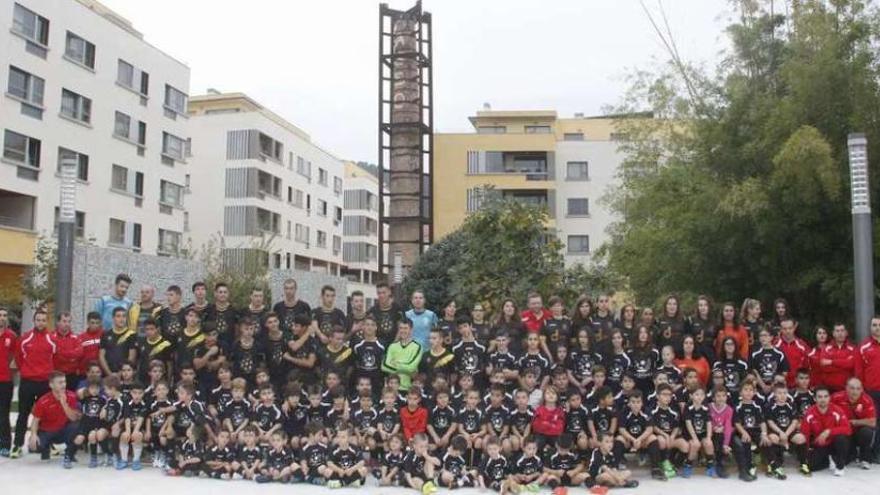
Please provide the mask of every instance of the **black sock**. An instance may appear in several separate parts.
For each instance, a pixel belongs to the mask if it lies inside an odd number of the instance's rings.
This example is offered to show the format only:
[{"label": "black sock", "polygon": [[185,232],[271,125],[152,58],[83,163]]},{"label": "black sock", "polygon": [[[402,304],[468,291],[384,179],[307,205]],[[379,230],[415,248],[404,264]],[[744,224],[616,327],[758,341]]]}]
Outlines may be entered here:
[{"label": "black sock", "polygon": [[89,451],[90,455],[95,456],[97,456],[98,451],[98,447],[97,443],[89,443],[88,446]]}]

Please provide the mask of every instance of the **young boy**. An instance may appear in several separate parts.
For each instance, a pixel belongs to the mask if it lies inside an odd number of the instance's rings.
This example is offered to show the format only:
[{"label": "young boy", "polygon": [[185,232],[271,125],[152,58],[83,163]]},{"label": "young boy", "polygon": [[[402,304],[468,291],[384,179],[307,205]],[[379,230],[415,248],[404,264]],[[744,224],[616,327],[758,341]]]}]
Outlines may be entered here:
[{"label": "young boy", "polygon": [[102,448],[106,455],[106,459],[105,466],[115,466],[118,462],[115,458],[115,454],[118,450],[119,439],[124,421],[124,404],[121,398],[120,383],[119,378],[115,375],[109,375],[104,380],[104,392],[107,397],[107,401],[101,413],[101,418],[104,423],[104,434],[105,440]]},{"label": "young boy", "polygon": [[516,460],[513,478],[515,482],[524,487],[529,491],[534,492],[539,491],[541,486],[547,483],[550,478],[548,474],[544,472],[544,463],[537,454],[538,447],[537,442],[533,437],[529,437],[524,440],[522,450],[522,455]]},{"label": "young boy", "polygon": [[385,445],[392,436],[398,434],[401,428],[400,416],[397,405],[397,393],[390,387],[385,387],[382,394],[383,408],[378,414],[377,419],[377,433],[378,437],[376,439],[380,444]]},{"label": "young boy", "polygon": [[531,424],[535,414],[529,405],[529,394],[524,390],[517,390],[514,395],[515,407],[510,416],[510,440],[513,451],[519,451],[525,443],[526,439],[531,436]]},{"label": "young boy", "polygon": [[[751,380],[747,380],[742,383],[740,390],[740,400],[735,410],[734,417],[734,424],[736,432],[734,439],[734,452],[739,468],[739,479],[749,482],[756,480],[756,468],[753,462],[753,449],[757,450],[758,446],[765,448],[771,446],[767,433],[767,429],[762,410],[754,401],[755,391],[755,384]],[[769,455],[767,461],[772,461]]]},{"label": "young boy", "polygon": [[253,480],[258,476],[263,465],[263,453],[258,444],[258,431],[256,427],[252,425],[246,425],[242,431],[240,440],[244,443],[238,450],[235,461],[232,464],[232,471],[247,480]]},{"label": "young boy", "polygon": [[241,434],[244,428],[248,426],[250,417],[252,412],[250,403],[245,400],[246,388],[246,381],[242,378],[237,378],[233,381],[232,388],[231,401],[224,407],[220,415],[222,430],[228,432],[231,441],[233,445],[237,445],[241,443]]},{"label": "young boy", "polygon": [[428,438],[423,434],[416,434],[411,441],[411,450],[405,460],[403,465],[404,479],[407,486],[414,489],[419,490],[426,495],[436,492],[437,489],[433,481],[435,477],[436,470],[442,466],[440,460],[430,454],[428,450]]},{"label": "young boy", "polygon": [[244,378],[248,385],[252,386],[255,384],[257,371],[262,366],[262,353],[260,347],[254,337],[256,328],[256,325],[253,319],[249,317],[245,317],[239,324],[240,332],[240,336],[234,345],[231,351],[231,355],[233,366],[233,372],[234,376]]},{"label": "young boy", "polygon": [[714,458],[714,447],[711,434],[709,409],[704,404],[706,395],[704,390],[699,387],[690,392],[691,404],[684,410],[685,436],[689,446],[688,456],[682,472],[683,478],[689,478],[693,472],[693,464],[698,458],[701,451],[706,455],[706,474],[710,477],[715,477]]},{"label": "young boy", "polygon": [[349,487],[358,488],[364,484],[368,470],[358,450],[350,444],[351,432],[350,427],[342,427],[337,430],[335,441],[337,448],[331,453],[327,466],[330,472],[331,479],[326,483],[329,488]]},{"label": "young boy", "polygon": [[470,459],[470,465],[479,465],[479,461],[483,445],[483,438],[485,434],[483,427],[483,412],[479,407],[480,402],[479,393],[475,390],[471,390],[467,393],[465,407],[459,413],[456,421],[459,425],[459,432],[465,438],[468,443],[468,448],[472,451],[465,457]]},{"label": "young boy", "polygon": [[802,368],[797,371],[795,383],[797,385],[792,393],[792,399],[798,418],[802,418],[806,410],[810,407],[815,404],[815,397],[813,392],[810,388],[810,369]]},{"label": "young boy", "polygon": [[783,480],[785,475],[782,468],[784,451],[793,449],[802,473],[809,474],[809,468],[806,457],[806,439],[800,431],[800,422],[796,411],[789,399],[789,395],[785,384],[778,383],[774,386],[772,402],[766,409],[766,415],[768,435],[772,448],[775,452],[773,456],[776,465],[772,467],[768,464],[768,474]]},{"label": "young boy", "polygon": [[402,486],[403,476],[403,465],[407,454],[403,449],[403,438],[399,435],[393,435],[388,442],[388,448],[384,453],[381,460],[381,466],[378,471],[374,471],[374,475],[378,480],[380,486]]},{"label": "young boy", "polygon": [[253,409],[250,420],[257,428],[259,433],[259,439],[261,444],[270,444],[272,435],[282,427],[281,421],[282,415],[281,411],[275,403],[275,397],[274,390],[268,386],[263,386],[260,390],[260,403]]},{"label": "young boy", "polygon": [[481,465],[480,472],[482,479],[482,485],[498,492],[502,495],[509,493],[518,493],[520,489],[519,485],[513,478],[509,476],[509,468],[507,459],[501,455],[501,443],[497,437],[493,436],[486,439],[485,446],[487,456]]},{"label": "young boy", "polygon": [[588,425],[590,436],[590,446],[593,448],[599,448],[598,432],[607,432],[612,435],[616,434],[618,423],[618,415],[614,409],[614,395],[611,388],[607,386],[603,386],[596,390],[594,395],[598,405],[591,410],[587,425]]},{"label": "young boy", "polygon": [[477,473],[469,469],[466,461],[464,455],[467,449],[467,442],[462,436],[457,436],[452,439],[450,444],[442,458],[442,468],[440,472],[439,480],[441,485],[450,489],[464,487],[471,487],[476,486]]},{"label": "young boy", "polygon": [[146,423],[146,417],[149,411],[149,406],[143,401],[144,387],[140,382],[135,382],[131,388],[131,400],[124,409],[123,414],[124,422],[119,441],[119,447],[120,457],[117,463],[116,470],[122,470],[128,467],[129,444],[133,451],[131,468],[136,472],[142,469],[141,459]]},{"label": "young boy", "polygon": [[483,416],[484,430],[484,436],[495,436],[501,443],[503,452],[508,456],[512,451],[511,442],[507,439],[509,428],[509,412],[508,408],[504,406],[505,392],[502,384],[496,384],[491,386],[490,399],[490,405],[486,408]]},{"label": "young boy", "polygon": [[204,425],[196,424],[186,430],[186,439],[181,446],[180,450],[170,469],[165,473],[170,476],[174,476],[197,477],[202,470],[202,465],[205,453],[204,446],[204,440],[206,436],[206,431]]},{"label": "young boy", "polygon": [[424,374],[430,384],[439,373],[448,376],[454,372],[454,362],[455,356],[450,350],[445,347],[443,334],[441,328],[435,327],[430,331],[429,338],[429,350],[423,354],[419,366],[419,372]]},{"label": "young boy", "polygon": [[307,482],[314,485],[322,485],[333,475],[327,464],[328,453],[326,444],[321,442],[323,430],[323,423],[319,420],[308,423],[306,427],[307,436],[307,441],[302,450],[301,470],[305,474]]},{"label": "young boy", "polygon": [[657,390],[657,406],[652,412],[652,420],[654,432],[658,440],[658,445],[663,459],[661,466],[667,479],[676,476],[676,471],[671,460],[675,458],[677,452],[685,456],[689,450],[689,444],[680,436],[681,426],[681,419],[679,413],[671,407],[673,396],[673,388],[669,385],[661,385]]},{"label": "young boy", "polygon": [[[655,370],[655,380],[657,374],[661,373],[665,374],[667,379],[666,382],[672,386],[674,391],[677,391],[682,385],[682,377],[681,370],[674,364],[675,356],[674,348],[670,345],[665,345],[661,351],[661,365]],[[655,388],[656,386],[656,379],[655,381]]]},{"label": "young boy", "polygon": [[78,433],[74,439],[74,443],[78,446],[81,446],[87,442],[90,456],[89,467],[95,469],[98,465],[98,444],[104,440],[103,436],[98,434],[102,431],[101,412],[106,403],[106,399],[101,396],[101,390],[100,383],[96,382],[89,382],[82,394],[80,401],[82,416],[80,420],[80,428]]},{"label": "young boy", "polygon": [[167,383],[163,381],[159,381],[154,386],[154,398],[150,406],[149,413],[147,417],[147,425],[145,429],[145,443],[152,445],[153,455],[153,467],[163,469],[167,467],[168,453],[168,431],[171,427],[173,420],[169,421],[169,415],[161,411],[172,409],[174,404],[168,399],[169,391],[169,387]]},{"label": "young boy", "polygon": [[491,374],[500,370],[504,378],[505,385],[509,388],[519,380],[519,371],[516,358],[509,350],[510,337],[506,331],[502,330],[497,333],[495,340],[495,351],[488,356],[487,374]]},{"label": "young boy", "polygon": [[296,475],[300,471],[300,467],[296,462],[293,455],[288,449],[288,439],[284,432],[279,430],[271,433],[270,440],[270,448],[265,456],[265,462],[261,469],[261,474],[255,478],[257,483],[264,483],[273,482],[286,483],[290,481],[292,476]]},{"label": "young boy", "polygon": [[427,432],[428,414],[427,409],[421,406],[421,388],[417,386],[413,386],[407,393],[407,405],[400,410],[400,420],[402,427],[403,436],[408,441],[413,438],[416,434]]},{"label": "young boy", "polygon": [[650,418],[643,412],[644,402],[641,390],[636,390],[629,396],[627,413],[621,417],[617,440],[629,451],[638,453],[647,452],[651,463],[651,472],[652,478],[661,481],[666,481],[667,477],[661,467],[662,460],[658,442],[653,430]]},{"label": "young boy", "polygon": [[366,452],[373,452],[377,447],[377,443],[375,437],[377,433],[377,422],[378,414],[373,407],[373,397],[366,391],[357,402],[357,407],[352,416],[352,420],[354,428],[354,438],[359,446]]},{"label": "young boy", "polygon": [[756,379],[756,384],[760,390],[765,396],[770,395],[773,391],[772,387],[774,376],[779,373],[787,374],[788,370],[788,363],[783,352],[773,345],[773,337],[768,328],[764,327],[759,331],[758,336],[760,348],[751,353],[749,367],[752,371],[752,376]]},{"label": "young boy", "polygon": [[427,431],[431,441],[431,449],[441,449],[446,448],[449,444],[450,440],[457,429],[456,416],[456,412],[449,404],[449,393],[446,389],[435,390],[435,396],[436,404],[429,416],[429,421],[427,427]]},{"label": "young boy", "polygon": [[234,449],[230,447],[230,442],[231,436],[228,430],[220,430],[216,437],[216,443],[206,451],[205,472],[212,478],[219,479],[230,480],[233,473],[233,466],[235,459],[235,453]]},{"label": "young boy", "polygon": [[547,484],[555,490],[558,487],[569,487],[582,485],[591,477],[576,454],[572,452],[574,441],[573,437],[567,433],[563,433],[559,437],[556,443],[556,452],[550,456],[549,462],[549,466],[545,466],[544,472],[547,476]]},{"label": "young boy", "polygon": [[604,432],[598,433],[598,441],[599,447],[594,450],[590,458],[588,471],[593,483],[600,486],[611,487],[634,488],[639,485],[638,481],[631,479],[631,471],[624,469],[618,469],[621,459],[614,451],[614,438],[611,434]]}]

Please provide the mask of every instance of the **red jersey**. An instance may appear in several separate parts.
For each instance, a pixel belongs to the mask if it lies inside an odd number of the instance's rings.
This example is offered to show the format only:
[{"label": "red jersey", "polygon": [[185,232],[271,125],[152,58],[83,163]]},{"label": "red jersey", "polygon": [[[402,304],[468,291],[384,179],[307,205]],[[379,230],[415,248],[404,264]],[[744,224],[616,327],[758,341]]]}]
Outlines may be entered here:
[{"label": "red jersey", "polygon": [[806,342],[796,337],[789,342],[780,337],[774,344],[784,355],[789,367],[786,377],[787,386],[791,388],[795,387],[797,371],[801,368],[809,366],[808,356],[812,350]]},{"label": "red jersey", "polygon": [[82,356],[82,348],[79,341],[79,338],[70,331],[63,335],[57,330],[54,335],[54,340],[57,346],[53,361],[55,370],[59,371],[66,374],[79,374]]},{"label": "red jersey", "polygon": [[529,333],[540,333],[544,325],[545,321],[552,318],[552,313],[548,310],[542,307],[541,314],[536,314],[530,310],[524,310],[521,314],[523,324]]},{"label": "red jersey", "polygon": [[[847,381],[850,377],[855,376],[857,351],[853,345],[847,341],[843,344],[831,343],[816,348],[810,356],[811,367],[814,371],[814,377],[818,380],[818,384],[825,385],[833,391],[843,390]],[[830,364],[824,365],[820,362],[825,359],[830,360]]]},{"label": "red jersey", "polygon": [[90,363],[98,361],[101,340],[104,332],[101,327],[94,331],[87,330],[77,336],[80,345],[82,349],[79,374],[85,375],[87,367]]},{"label": "red jersey", "polygon": [[534,433],[549,436],[559,436],[563,431],[565,423],[565,412],[561,407],[557,407],[550,409],[542,405],[536,409],[532,423],[532,429]]},{"label": "red jersey", "polygon": [[856,364],[857,375],[859,376],[863,383],[865,390],[873,392],[880,392],[880,340],[873,337],[869,337],[859,346]]},{"label": "red jersey", "polygon": [[52,334],[47,330],[39,331],[35,328],[21,335],[17,348],[15,359],[22,379],[37,381],[47,381],[49,375],[54,369],[54,356],[57,347]]},{"label": "red jersey", "polygon": [[[51,391],[38,398],[31,412],[35,418],[40,420],[39,427],[39,431],[54,432],[61,430],[68,424],[69,419],[65,413],[62,406]],[[76,394],[66,389],[65,393],[68,405],[75,410],[79,408]]]},{"label": "red jersey", "polygon": [[[845,413],[841,408],[834,404],[829,404],[828,408],[824,413],[820,411],[818,405],[811,406],[805,411],[801,426],[801,431],[806,437],[808,446],[818,446],[822,447],[830,445],[836,435],[851,435],[852,431],[850,424]],[[830,430],[830,435],[823,441],[818,441],[818,437],[824,430]]]},{"label": "red jersey", "polygon": [[427,409],[421,406],[413,411],[406,407],[401,408],[400,413],[403,434],[406,441],[408,441],[415,435],[419,433],[423,433],[427,431],[428,413]]},{"label": "red jersey", "polygon": [[17,336],[10,328],[0,329],[0,383],[10,382],[12,379],[12,372],[10,366],[10,362],[14,357],[17,345]]},{"label": "red jersey", "polygon": [[876,418],[876,410],[872,398],[865,393],[862,393],[857,401],[851,402],[846,391],[841,391],[832,394],[832,403],[840,407],[850,420],[856,420]]}]

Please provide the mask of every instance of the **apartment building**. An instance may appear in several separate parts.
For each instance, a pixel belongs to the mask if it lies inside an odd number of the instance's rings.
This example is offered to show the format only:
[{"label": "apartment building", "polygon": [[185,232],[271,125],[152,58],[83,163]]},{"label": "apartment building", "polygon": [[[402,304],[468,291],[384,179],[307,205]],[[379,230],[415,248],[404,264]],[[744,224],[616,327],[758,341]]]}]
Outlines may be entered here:
[{"label": "apartment building", "polygon": [[485,195],[485,186],[492,186],[496,194],[548,208],[551,218],[548,227],[557,234],[565,246],[566,265],[588,262],[591,251],[608,239],[606,229],[616,218],[599,200],[614,182],[617,169],[624,157],[619,153],[612,118],[576,116],[572,118],[560,118],[555,111],[494,111],[487,108],[470,117],[474,133],[436,133],[434,137],[435,152],[433,197],[435,234],[438,239],[459,227],[469,213],[478,209]]},{"label": "apartment building", "polygon": [[350,290],[361,290],[367,296],[368,302],[372,302],[375,292],[375,284],[379,282],[380,277],[378,255],[379,204],[378,189],[378,178],[354,162],[346,161],[345,166],[343,213],[343,259],[345,266],[341,274],[350,281]]},{"label": "apartment building", "polygon": [[189,120],[186,114],[191,69],[146,41],[130,22],[94,0],[17,0],[0,3],[0,77],[6,88],[0,100],[0,130],[3,149],[0,158],[0,276],[0,282],[15,276],[32,261],[34,242],[39,235],[50,237],[56,233],[61,160],[67,156],[78,161],[76,236],[82,242],[152,254],[174,254],[179,250],[186,222],[185,193],[188,164]]},{"label": "apartment building", "polygon": [[187,198],[190,217],[188,236],[195,247],[222,240],[222,253],[227,262],[239,263],[253,255],[264,257],[271,268],[306,270],[340,276],[343,263],[343,189],[345,169],[343,162],[313,142],[308,134],[244,94],[209,91],[209,94],[192,97],[189,102],[189,116],[193,137],[190,181],[194,186]]}]

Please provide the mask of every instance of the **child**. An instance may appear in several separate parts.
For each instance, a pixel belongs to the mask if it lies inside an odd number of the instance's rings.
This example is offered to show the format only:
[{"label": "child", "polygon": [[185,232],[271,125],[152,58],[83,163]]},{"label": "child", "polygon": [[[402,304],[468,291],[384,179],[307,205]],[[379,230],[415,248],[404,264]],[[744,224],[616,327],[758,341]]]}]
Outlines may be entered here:
[{"label": "child", "polygon": [[574,393],[569,396],[568,401],[568,407],[565,418],[565,432],[569,433],[576,439],[577,447],[583,451],[589,449],[589,434],[588,425],[590,413],[582,403],[582,396],[578,393]]},{"label": "child", "polygon": [[124,421],[123,430],[120,434],[120,442],[119,446],[120,454],[116,467],[117,470],[122,470],[128,467],[129,444],[133,451],[131,468],[136,472],[142,469],[141,459],[147,415],[149,410],[147,404],[143,401],[144,387],[140,382],[134,382],[130,389],[131,400],[124,409],[123,414]]},{"label": "child", "polygon": [[505,393],[503,385],[497,384],[491,386],[490,399],[490,404],[485,410],[483,417],[485,436],[494,436],[501,440],[502,450],[507,456],[512,452],[511,443],[507,438],[509,427],[509,412],[508,408],[504,406]]},{"label": "child", "polygon": [[483,445],[483,437],[486,433],[483,429],[483,411],[479,408],[480,402],[479,393],[475,390],[471,390],[466,394],[465,406],[459,413],[457,420],[460,433],[466,440],[471,453],[465,457],[470,459],[469,465],[478,465]]},{"label": "child", "polygon": [[516,357],[510,352],[509,347],[510,338],[508,334],[505,330],[501,330],[496,334],[495,341],[495,351],[489,355],[488,359],[487,374],[491,375],[496,372],[501,371],[505,385],[509,386],[514,383],[519,379],[519,372],[517,365]]},{"label": "child", "polygon": [[446,389],[435,390],[435,396],[436,404],[429,416],[429,421],[427,427],[427,431],[431,441],[431,449],[441,449],[448,446],[451,438],[457,429],[456,416],[455,410],[449,404],[449,393]]},{"label": "child", "polygon": [[319,420],[308,423],[306,427],[307,436],[307,442],[302,450],[301,470],[305,475],[307,482],[314,485],[321,485],[325,483],[325,480],[330,478],[332,473],[327,465],[327,459],[328,455],[327,446],[321,442],[323,429],[323,423]]},{"label": "child", "polygon": [[220,416],[222,430],[228,432],[231,441],[234,446],[242,443],[241,432],[249,425],[249,419],[252,413],[250,403],[245,400],[246,388],[246,381],[242,378],[237,378],[232,382],[231,397],[231,401],[224,406]]},{"label": "child", "polygon": [[428,442],[427,437],[423,434],[418,434],[413,437],[411,443],[412,449],[407,456],[403,464],[404,478],[406,485],[427,495],[436,492],[437,489],[432,480],[435,478],[435,472],[441,465],[441,461],[429,454],[428,447]]},{"label": "child", "polygon": [[220,364],[217,370],[217,378],[218,386],[212,389],[209,395],[208,405],[208,410],[211,416],[214,420],[219,421],[223,411],[228,404],[232,399],[232,388],[233,382],[230,364],[225,363]]},{"label": "child", "polygon": [[266,454],[264,463],[261,469],[261,474],[254,479],[258,483],[262,483],[275,482],[286,483],[290,481],[292,476],[298,473],[301,468],[296,462],[292,453],[287,449],[288,441],[286,434],[279,430],[271,433],[270,442],[270,448]]},{"label": "child", "polygon": [[682,372],[683,385],[675,394],[675,405],[677,410],[683,414],[686,409],[690,404],[690,396],[695,390],[701,387],[697,370],[688,366]]},{"label": "child", "polygon": [[715,470],[718,477],[723,479],[728,477],[723,464],[725,457],[731,453],[731,442],[733,434],[733,424],[732,422],[734,413],[732,408],[729,404],[728,393],[727,389],[723,384],[715,388],[713,392],[713,401],[709,408],[711,424],[711,432],[713,444],[713,449],[715,453]]},{"label": "child", "polygon": [[506,458],[501,455],[501,443],[498,438],[494,436],[490,436],[486,441],[486,450],[487,456],[481,465],[480,472],[482,479],[482,485],[498,492],[502,495],[509,493],[518,493],[520,489],[519,485],[509,474],[508,462]]},{"label": "child", "polygon": [[739,479],[749,482],[756,480],[756,468],[753,462],[752,450],[761,447],[766,450],[768,462],[773,462],[772,453],[766,448],[770,446],[766,423],[761,409],[754,401],[755,391],[755,385],[751,380],[747,380],[742,383],[740,390],[740,401],[736,408],[734,415],[734,424],[737,434],[734,438],[734,452],[739,468]]},{"label": "child", "polygon": [[[672,386],[674,391],[676,391],[682,386],[682,380],[681,371],[674,363],[676,357],[674,349],[671,345],[665,345],[661,350],[661,365],[655,370],[655,378],[658,373],[666,374],[667,382]],[[656,389],[656,380],[655,382],[655,391]]]},{"label": "child", "polygon": [[259,434],[259,439],[261,444],[270,444],[272,434],[279,430],[282,426],[281,421],[282,415],[281,411],[275,403],[275,397],[274,390],[269,386],[265,385],[260,388],[260,403],[253,410],[251,414],[250,421],[257,427]]},{"label": "child", "polygon": [[542,343],[538,335],[534,333],[529,333],[526,339],[526,347],[525,351],[518,361],[518,366],[520,370],[533,369],[538,370],[538,380],[542,388],[549,382],[549,374],[550,362],[547,355],[543,354],[541,349]]},{"label": "child", "polygon": [[593,367],[593,378],[591,383],[592,387],[585,397],[585,404],[589,411],[598,406],[598,399],[596,395],[597,391],[606,385],[606,378],[607,374],[604,365],[597,365]]},{"label": "child", "polygon": [[651,426],[651,420],[643,411],[643,396],[640,390],[634,390],[628,400],[628,411],[621,418],[618,438],[617,439],[624,448],[637,453],[647,452],[651,463],[651,472],[652,478],[661,481],[666,481],[667,477],[661,467],[662,460],[658,442]]},{"label": "child", "polygon": [[667,384],[657,387],[657,406],[652,413],[652,420],[654,432],[658,439],[658,445],[663,459],[661,466],[667,479],[676,476],[676,471],[671,460],[675,458],[675,453],[687,454],[689,450],[689,445],[684,439],[679,437],[681,429],[680,414],[670,406],[673,398],[673,388]]},{"label": "child", "polygon": [[104,443],[101,448],[106,454],[106,459],[105,466],[115,466],[117,461],[114,458],[117,451],[124,418],[123,416],[124,404],[121,398],[120,383],[119,378],[114,375],[109,375],[104,380],[104,392],[107,397],[107,401],[101,413],[101,418],[104,423]]},{"label": "child", "polygon": [[688,457],[681,475],[688,479],[692,474],[694,461],[696,461],[701,451],[706,455],[706,474],[710,477],[715,477],[714,458],[714,449],[711,432],[709,410],[704,404],[706,394],[702,388],[697,388],[690,393],[691,405],[684,410],[685,432],[689,447]]},{"label": "child", "polygon": [[531,368],[525,370],[523,373],[523,377],[520,381],[521,388],[519,389],[526,393],[528,397],[528,406],[532,408],[537,408],[541,403],[543,399],[543,390],[538,387],[538,383],[540,372],[538,369]]},{"label": "child", "polygon": [[232,471],[247,480],[253,480],[258,476],[263,465],[263,455],[262,451],[257,443],[258,431],[254,425],[247,425],[242,430],[240,439],[243,444],[238,450],[235,460],[232,464]]},{"label": "child", "polygon": [[784,480],[785,475],[782,469],[783,453],[791,447],[794,451],[801,471],[806,475],[810,473],[806,457],[806,438],[800,431],[800,422],[793,405],[789,400],[788,390],[784,384],[777,383],[774,387],[773,394],[773,401],[766,410],[768,436],[775,452],[773,456],[776,462],[775,468],[768,465],[768,474]]},{"label": "child", "polygon": [[88,451],[90,455],[89,468],[95,468],[98,466],[98,444],[104,440],[104,437],[98,434],[102,431],[101,412],[106,403],[106,399],[101,396],[101,390],[99,382],[89,382],[84,391],[80,400],[82,415],[79,425],[79,431],[74,439],[74,443],[79,447],[88,442]]},{"label": "child", "polygon": [[514,396],[515,400],[515,408],[511,413],[509,422],[510,424],[510,437],[511,447],[514,452],[519,451],[524,444],[526,439],[531,437],[531,424],[534,418],[534,413],[529,405],[529,394],[524,390],[517,390]]},{"label": "child", "polygon": [[439,478],[441,485],[451,489],[462,487],[472,487],[476,485],[475,481],[477,477],[473,471],[469,470],[464,455],[467,449],[467,442],[465,438],[461,436],[455,436],[452,440],[450,444],[442,458],[442,467]]},{"label": "child", "polygon": [[639,485],[638,481],[631,479],[631,471],[624,469],[618,469],[621,460],[618,455],[614,453],[614,439],[612,435],[605,432],[598,433],[598,441],[599,447],[594,450],[590,459],[588,471],[593,483],[601,486],[612,487],[634,488]]},{"label": "child", "polygon": [[528,437],[523,441],[522,454],[517,460],[514,467],[514,473],[513,478],[515,482],[524,487],[529,491],[534,492],[539,491],[542,485],[547,483],[549,479],[549,475],[544,472],[544,463],[537,454],[538,449],[536,440],[532,437]]},{"label": "child", "polygon": [[450,375],[454,370],[453,362],[455,358],[454,354],[444,346],[444,338],[441,328],[435,327],[430,331],[429,338],[429,349],[422,356],[419,366],[419,372],[424,374],[427,378],[429,383],[439,374]]},{"label": "child", "polygon": [[131,389],[135,380],[135,374],[133,366],[131,363],[126,361],[121,364],[119,373],[120,383],[119,387],[120,391],[120,397],[124,405],[127,404],[131,401]]},{"label": "child", "polygon": [[549,457],[549,466],[545,467],[544,471],[547,476],[547,483],[551,488],[577,486],[584,484],[590,477],[576,454],[572,452],[574,441],[573,437],[566,433],[559,435],[556,444],[556,452]]},{"label": "child", "polygon": [[235,451],[229,445],[231,437],[230,432],[225,430],[220,430],[216,437],[216,444],[206,451],[205,472],[212,478],[219,479],[230,480],[233,472],[233,466],[235,459]]},{"label": "child", "polygon": [[797,371],[795,383],[796,387],[792,394],[792,401],[795,406],[796,413],[798,418],[802,418],[806,410],[811,406],[815,404],[815,397],[813,392],[810,388],[810,369],[802,368]]},{"label": "child", "polygon": [[787,374],[788,370],[788,363],[783,352],[773,345],[773,338],[768,327],[762,327],[758,333],[758,339],[760,344],[760,348],[751,353],[749,364],[752,374],[760,391],[766,396],[771,394],[773,390],[772,386],[775,375],[779,373]]},{"label": "child", "polygon": [[180,476],[191,477],[198,476],[202,469],[202,462],[204,458],[204,440],[206,436],[206,431],[203,425],[195,424],[186,430],[186,439],[182,445],[175,461],[166,473],[170,476]]},{"label": "child", "polygon": [[592,382],[593,366],[601,362],[601,356],[592,351],[589,328],[582,328],[577,331],[576,344],[569,353],[566,366],[570,374],[570,381],[576,384],[580,390],[582,394],[586,394],[592,386]]},{"label": "child", "polygon": [[377,419],[377,443],[386,444],[391,437],[399,433],[401,427],[400,416],[397,406],[397,393],[390,387],[385,387],[382,394],[383,408],[378,414]]},{"label": "child", "polygon": [[377,422],[378,414],[373,407],[373,398],[368,392],[364,392],[357,402],[357,408],[352,415],[352,419],[355,430],[354,435],[358,445],[366,452],[373,452],[377,447],[377,443],[375,438],[377,431]]},{"label": "child", "polygon": [[421,388],[417,386],[412,386],[407,394],[407,407],[400,409],[400,420],[405,440],[409,441],[415,434],[424,433],[427,431],[428,414],[427,409],[421,406]]},{"label": "child", "polygon": [[364,461],[360,456],[360,452],[350,445],[351,431],[349,427],[340,427],[336,434],[335,441],[337,448],[333,451],[327,464],[331,478],[327,483],[328,488],[338,488],[344,486],[358,488],[365,482],[368,471]]},{"label": "child", "polygon": [[588,422],[588,426],[590,434],[590,446],[593,448],[599,448],[598,432],[607,432],[613,435],[617,432],[618,418],[613,406],[614,402],[614,396],[610,387],[604,386],[595,391],[595,397],[597,401],[597,406],[591,410]]},{"label": "child", "polygon": [[152,446],[153,452],[153,467],[163,469],[167,467],[168,431],[173,421],[169,421],[169,417],[163,410],[173,409],[173,403],[168,399],[169,387],[165,381],[160,381],[154,385],[154,399],[150,406],[150,411],[146,419],[147,423],[144,441]]},{"label": "child", "polygon": [[256,325],[251,317],[245,317],[239,324],[240,336],[233,346],[231,353],[234,376],[244,378],[248,385],[255,385],[257,370],[262,366],[262,353],[254,337]]},{"label": "child", "polygon": [[401,486],[403,478],[403,465],[406,455],[403,449],[404,442],[400,435],[394,434],[388,441],[388,448],[382,458],[381,466],[378,472],[373,474],[378,480],[380,486]]}]

